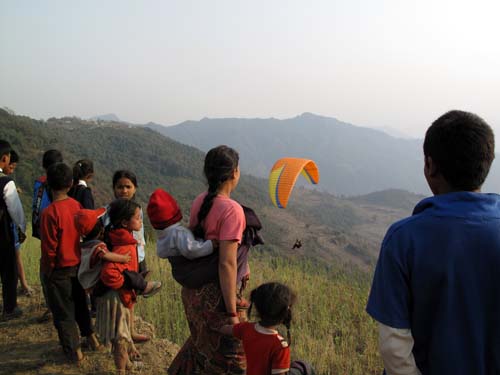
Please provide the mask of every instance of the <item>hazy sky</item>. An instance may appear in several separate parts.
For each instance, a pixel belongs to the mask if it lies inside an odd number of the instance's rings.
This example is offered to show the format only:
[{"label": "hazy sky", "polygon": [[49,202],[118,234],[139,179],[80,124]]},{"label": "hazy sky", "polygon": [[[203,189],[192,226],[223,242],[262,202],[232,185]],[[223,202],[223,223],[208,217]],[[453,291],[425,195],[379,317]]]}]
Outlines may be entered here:
[{"label": "hazy sky", "polygon": [[333,117],[359,125],[391,128],[422,137],[427,126],[444,111],[454,108],[474,111],[487,120],[500,135],[500,30],[498,1],[410,1],[400,0],[250,1],[228,0],[131,1],[121,0],[91,1],[35,1],[1,0],[0,5],[0,105],[35,118],[70,115],[86,118],[99,114],[114,113],[124,120],[140,123],[151,121],[171,125],[189,119],[197,120],[203,117],[266,117],[289,118],[306,111]]}]

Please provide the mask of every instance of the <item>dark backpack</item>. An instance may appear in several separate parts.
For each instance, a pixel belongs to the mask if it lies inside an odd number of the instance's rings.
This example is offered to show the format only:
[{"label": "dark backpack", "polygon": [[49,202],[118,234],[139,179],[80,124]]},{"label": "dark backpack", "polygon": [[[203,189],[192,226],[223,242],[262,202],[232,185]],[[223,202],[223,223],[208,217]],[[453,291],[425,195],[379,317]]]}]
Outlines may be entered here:
[{"label": "dark backpack", "polygon": [[32,236],[40,239],[40,221],[42,210],[52,203],[52,193],[45,179],[39,179],[35,181],[34,190],[33,202],[32,207]]},{"label": "dark backpack", "polygon": [[289,374],[292,375],[315,375],[316,373],[310,364],[304,361],[298,360],[292,362],[290,368]]}]

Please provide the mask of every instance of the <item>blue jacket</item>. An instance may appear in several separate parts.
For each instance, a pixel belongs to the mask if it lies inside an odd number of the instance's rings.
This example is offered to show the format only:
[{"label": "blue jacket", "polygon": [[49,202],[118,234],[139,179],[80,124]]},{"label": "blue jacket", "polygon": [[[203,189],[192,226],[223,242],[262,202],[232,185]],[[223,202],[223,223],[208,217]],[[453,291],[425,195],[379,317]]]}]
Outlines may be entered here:
[{"label": "blue jacket", "polygon": [[376,320],[390,327],[410,329],[415,340],[413,351],[416,363],[422,374],[487,375],[500,374],[500,283],[498,277],[500,270],[500,196],[495,194],[456,192],[424,199],[415,207],[413,215],[392,225],[385,236],[378,261],[366,311]]}]

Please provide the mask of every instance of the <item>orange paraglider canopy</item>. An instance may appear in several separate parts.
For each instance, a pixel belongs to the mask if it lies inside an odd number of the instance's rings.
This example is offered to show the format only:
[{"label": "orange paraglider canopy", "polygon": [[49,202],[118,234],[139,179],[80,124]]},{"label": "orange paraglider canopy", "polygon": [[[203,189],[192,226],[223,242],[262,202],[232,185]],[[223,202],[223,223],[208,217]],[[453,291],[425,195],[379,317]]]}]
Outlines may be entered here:
[{"label": "orange paraglider canopy", "polygon": [[311,183],[316,185],[319,181],[319,171],[314,161],[307,159],[286,157],[278,160],[272,168],[269,177],[269,192],[271,200],[276,207],[282,208],[286,208],[289,197],[299,175],[301,174]]}]

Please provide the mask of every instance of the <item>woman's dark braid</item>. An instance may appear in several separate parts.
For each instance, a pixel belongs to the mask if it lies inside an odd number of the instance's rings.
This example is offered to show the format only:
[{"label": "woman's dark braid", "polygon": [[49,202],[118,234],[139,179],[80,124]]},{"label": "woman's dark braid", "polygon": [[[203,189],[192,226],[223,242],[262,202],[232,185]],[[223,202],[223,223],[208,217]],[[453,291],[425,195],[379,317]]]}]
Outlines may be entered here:
[{"label": "woman's dark braid", "polygon": [[198,222],[196,226],[193,231],[194,235],[199,238],[204,238],[205,236],[204,230],[202,224],[203,221],[209,213],[212,206],[214,200],[217,195],[217,193],[220,183],[218,184],[209,184],[208,193],[205,197],[198,213],[197,218]]},{"label": "woman's dark braid", "polygon": [[204,230],[202,224],[209,213],[220,188],[223,183],[233,178],[234,173],[238,166],[239,158],[238,153],[230,147],[222,145],[212,149],[206,154],[204,165],[204,173],[208,183],[208,192],[204,199],[197,216],[197,224],[193,231],[195,237],[204,238],[205,236]]}]

